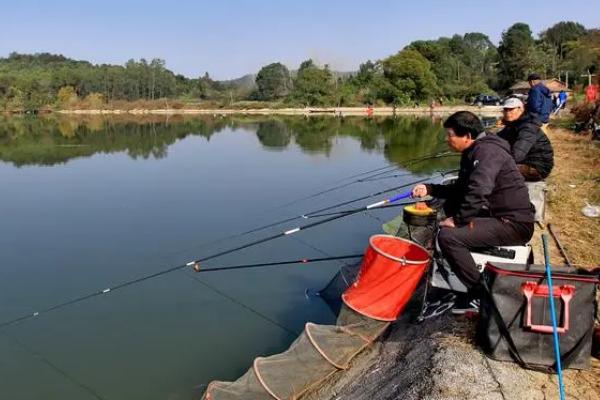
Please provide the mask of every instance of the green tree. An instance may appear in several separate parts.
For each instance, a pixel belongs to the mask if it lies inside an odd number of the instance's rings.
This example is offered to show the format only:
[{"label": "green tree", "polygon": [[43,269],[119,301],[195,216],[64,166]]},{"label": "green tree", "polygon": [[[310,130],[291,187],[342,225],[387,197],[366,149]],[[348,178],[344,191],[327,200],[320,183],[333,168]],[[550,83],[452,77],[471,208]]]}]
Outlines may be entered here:
[{"label": "green tree", "polygon": [[331,101],[334,90],[334,84],[332,75],[327,66],[320,68],[311,60],[307,60],[301,64],[296,76],[292,93],[292,98],[296,101],[309,106],[313,106],[324,105]]},{"label": "green tree", "polygon": [[539,36],[541,40],[553,46],[560,60],[564,59],[567,49],[567,43],[575,41],[586,34],[586,30],[584,26],[578,23],[570,21],[562,21],[541,32]]},{"label": "green tree", "polygon": [[401,51],[395,55],[387,58],[382,62],[384,75],[397,90],[399,94],[403,94],[413,100],[426,100],[432,97],[439,95],[439,89],[436,82],[436,78],[431,68],[431,63],[416,50],[407,49]]},{"label": "green tree", "polygon": [[500,82],[503,87],[507,87],[517,80],[526,78],[527,73],[532,71],[534,66],[533,55],[535,43],[530,29],[528,25],[524,23],[516,23],[503,32],[501,42],[498,50],[499,54]]},{"label": "green tree", "polygon": [[74,105],[78,101],[78,97],[75,89],[71,86],[64,86],[58,91],[57,98],[59,104],[63,107],[70,107]]},{"label": "green tree", "polygon": [[591,29],[577,40],[569,44],[569,48],[565,56],[564,64],[565,68],[573,72],[575,79],[587,85],[587,78],[580,77],[581,74],[586,74],[587,72],[596,73],[600,72],[600,29]]},{"label": "green tree", "polygon": [[280,99],[290,94],[292,84],[289,71],[286,66],[280,63],[272,63],[262,68],[258,73],[255,80],[256,82],[259,100],[275,100]]},{"label": "green tree", "polygon": [[94,93],[91,93],[85,97],[84,102],[88,108],[93,109],[99,109],[103,108],[104,103],[105,103],[103,94],[96,92],[92,92]]}]

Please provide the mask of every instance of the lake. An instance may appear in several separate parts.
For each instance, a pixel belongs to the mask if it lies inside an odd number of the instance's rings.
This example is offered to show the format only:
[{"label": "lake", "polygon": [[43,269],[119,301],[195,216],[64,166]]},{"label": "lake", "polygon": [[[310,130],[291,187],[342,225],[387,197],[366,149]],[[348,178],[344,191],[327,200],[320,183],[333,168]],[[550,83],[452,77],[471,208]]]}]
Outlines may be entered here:
[{"label": "lake", "polygon": [[[114,115],[109,117],[0,117],[0,181],[2,185],[0,239],[0,324],[59,304],[315,221],[301,218],[245,235],[235,235],[241,232],[405,184],[456,167],[458,157],[446,157],[414,162],[415,158],[447,151],[441,121],[429,117],[367,118],[353,117],[180,117],[151,116],[134,118]],[[242,374],[256,356],[272,354],[286,349],[307,322],[332,323],[336,318],[322,299],[304,294],[321,290],[346,260],[196,274],[191,268],[183,268],[47,312],[0,329],[0,399],[74,399],[173,400],[199,398],[210,380],[234,380]],[[363,253],[370,235],[381,232],[381,224],[398,214],[398,208],[363,212],[207,261],[201,268]],[[404,190],[358,201],[330,211],[364,206]]]}]

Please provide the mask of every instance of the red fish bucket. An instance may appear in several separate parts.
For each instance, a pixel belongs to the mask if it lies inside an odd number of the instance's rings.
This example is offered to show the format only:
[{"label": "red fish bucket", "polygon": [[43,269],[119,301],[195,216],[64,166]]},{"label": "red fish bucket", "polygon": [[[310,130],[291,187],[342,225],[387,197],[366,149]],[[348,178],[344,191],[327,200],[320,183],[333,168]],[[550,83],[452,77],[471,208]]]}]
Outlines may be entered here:
[{"label": "red fish bucket", "polygon": [[369,241],[369,246],[365,253],[359,274],[354,284],[348,288],[342,297],[345,304],[357,312],[371,318],[384,321],[395,321],[410,299],[430,261],[429,253],[422,247],[408,240],[388,235],[373,235]]}]

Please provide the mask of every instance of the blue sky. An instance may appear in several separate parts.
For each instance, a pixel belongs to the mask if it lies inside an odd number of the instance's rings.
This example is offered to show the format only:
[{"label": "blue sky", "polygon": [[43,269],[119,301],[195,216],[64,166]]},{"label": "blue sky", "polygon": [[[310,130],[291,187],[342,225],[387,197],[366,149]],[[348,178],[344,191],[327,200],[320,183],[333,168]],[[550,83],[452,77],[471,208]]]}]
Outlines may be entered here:
[{"label": "blue sky", "polygon": [[409,1],[393,0],[296,0],[261,0],[181,1],[131,0],[69,0],[3,0],[0,30],[0,56],[5,57],[12,51],[29,53],[46,51],[98,63],[124,64],[130,58],[164,58],[169,69],[190,77],[198,76],[207,71],[216,79],[229,79],[255,72],[268,63],[279,61],[294,69],[305,59],[312,58],[337,70],[353,70],[368,59],[379,59],[396,52],[413,40],[430,39],[475,31],[483,32],[497,43],[503,30],[516,22],[527,22],[535,34],[561,20],[574,20],[588,27],[600,27],[600,2],[579,0],[563,1],[480,1],[461,0],[449,1],[417,0]]}]

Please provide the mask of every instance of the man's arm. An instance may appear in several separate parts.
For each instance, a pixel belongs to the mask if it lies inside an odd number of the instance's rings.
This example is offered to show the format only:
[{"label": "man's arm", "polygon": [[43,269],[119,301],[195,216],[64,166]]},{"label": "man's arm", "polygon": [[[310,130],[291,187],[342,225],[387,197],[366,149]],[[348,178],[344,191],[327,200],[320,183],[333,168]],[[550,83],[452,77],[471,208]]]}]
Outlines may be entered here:
[{"label": "man's arm", "polygon": [[525,124],[519,131],[517,135],[517,139],[512,146],[511,151],[514,159],[517,164],[524,163],[531,149],[537,140],[539,134],[537,125],[534,127],[529,124]]},{"label": "man's arm", "polygon": [[445,199],[451,196],[456,190],[456,184],[428,184],[426,185],[428,194],[434,197],[438,198]]},{"label": "man's arm", "polygon": [[456,184],[447,185],[427,184],[417,184],[412,190],[412,197],[424,197],[428,195],[439,198],[447,198],[452,192],[456,190]]},{"label": "man's arm", "polygon": [[454,219],[458,225],[463,225],[469,223],[473,218],[477,216],[484,205],[487,205],[487,198],[491,193],[495,186],[495,181],[504,161],[501,155],[501,150],[479,148],[472,154],[473,163],[476,164],[469,177],[467,189],[462,203]]}]

